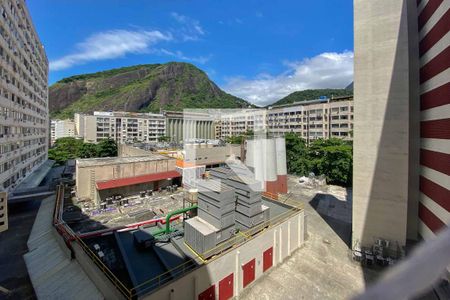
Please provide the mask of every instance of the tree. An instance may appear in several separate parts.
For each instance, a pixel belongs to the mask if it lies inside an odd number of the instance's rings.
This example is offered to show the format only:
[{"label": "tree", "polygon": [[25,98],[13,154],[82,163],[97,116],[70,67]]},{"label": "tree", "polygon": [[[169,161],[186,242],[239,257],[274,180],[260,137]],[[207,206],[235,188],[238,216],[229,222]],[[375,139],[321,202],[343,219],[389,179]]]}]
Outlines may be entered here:
[{"label": "tree", "polygon": [[243,140],[244,136],[242,135],[233,135],[235,136],[227,137],[225,138],[225,142],[231,144],[241,144]]},{"label": "tree", "polygon": [[54,145],[48,152],[49,159],[55,160],[57,164],[62,165],[68,160],[77,158],[79,150],[83,144],[82,140],[71,137],[65,137],[56,140]]},{"label": "tree", "polygon": [[97,153],[99,157],[112,157],[117,156],[118,150],[117,144],[113,139],[107,138],[109,139],[102,139],[97,145]]},{"label": "tree", "polygon": [[234,135],[230,137],[226,137],[225,140],[225,142],[231,144],[242,144],[244,138],[250,138],[254,136],[254,134],[253,130],[248,129],[244,134],[238,135]]},{"label": "tree", "polygon": [[308,157],[308,150],[305,141],[301,138],[295,133],[286,133],[285,137],[286,141],[286,155],[288,172],[291,173],[302,176],[306,176],[311,172],[311,168]]},{"label": "tree", "polygon": [[79,150],[78,155],[81,158],[88,158],[97,157],[98,155],[98,150],[96,145],[91,143],[83,143]]},{"label": "tree", "polygon": [[328,183],[346,186],[350,186],[352,182],[352,143],[343,140],[334,138],[326,140],[322,139],[314,140],[308,148],[304,140],[294,133],[288,133],[285,135],[286,143],[286,152],[288,172],[294,174],[301,176],[307,176],[311,171],[318,175],[325,174]]},{"label": "tree", "polygon": [[161,136],[159,137],[158,138],[158,142],[168,142],[170,141],[170,137],[168,136]]},{"label": "tree", "polygon": [[309,156],[312,166],[312,171],[317,174],[323,174],[327,177],[327,182],[345,186],[350,186],[352,182],[352,147],[351,143],[336,138],[332,138],[327,140],[321,139],[314,141],[309,148]]}]

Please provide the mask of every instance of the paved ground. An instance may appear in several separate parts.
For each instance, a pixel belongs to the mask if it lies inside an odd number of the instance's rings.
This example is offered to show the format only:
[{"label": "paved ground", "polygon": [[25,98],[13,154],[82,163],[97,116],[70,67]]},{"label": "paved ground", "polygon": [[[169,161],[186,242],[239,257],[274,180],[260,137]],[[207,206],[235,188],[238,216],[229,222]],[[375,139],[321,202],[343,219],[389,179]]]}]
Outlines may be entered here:
[{"label": "paved ground", "polygon": [[307,216],[308,239],[304,247],[297,251],[281,265],[277,266],[243,293],[241,299],[251,300],[258,299],[346,299],[364,289],[365,285],[377,277],[377,272],[370,270],[365,270],[350,260],[348,243],[349,245],[351,234],[351,190],[347,191],[341,187],[328,186],[311,189],[300,185],[297,178],[290,176],[288,186],[292,196],[290,201],[304,203]]},{"label": "paved ground", "polygon": [[[26,243],[35,219],[36,214],[39,208],[40,202],[32,202],[30,203],[21,204],[16,207],[9,207],[9,228],[6,232],[0,233],[0,299],[36,299],[28,274],[26,266],[22,256],[28,252]],[[11,293],[5,293],[4,289],[8,290]]]},{"label": "paved ground", "polygon": [[[6,232],[0,233],[0,299],[36,299],[34,291],[28,275],[27,269],[22,255],[28,252],[27,241],[34,222],[35,218],[40,206],[40,201],[31,201],[26,203],[19,203],[8,207],[9,228]],[[54,168],[50,172],[44,181],[44,185],[47,179],[50,183],[52,177],[57,177],[62,169]]]}]

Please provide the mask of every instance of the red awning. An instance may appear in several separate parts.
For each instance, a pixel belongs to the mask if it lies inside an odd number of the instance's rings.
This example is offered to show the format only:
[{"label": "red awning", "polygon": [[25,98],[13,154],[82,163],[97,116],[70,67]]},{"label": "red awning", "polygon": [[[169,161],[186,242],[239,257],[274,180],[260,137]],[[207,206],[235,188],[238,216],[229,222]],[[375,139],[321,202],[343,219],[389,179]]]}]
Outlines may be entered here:
[{"label": "red awning", "polygon": [[96,182],[97,190],[102,190],[127,186],[157,181],[172,178],[182,177],[177,171],[167,171],[169,172],[164,172],[144,175],[140,176],[125,178],[109,180],[108,181]]}]

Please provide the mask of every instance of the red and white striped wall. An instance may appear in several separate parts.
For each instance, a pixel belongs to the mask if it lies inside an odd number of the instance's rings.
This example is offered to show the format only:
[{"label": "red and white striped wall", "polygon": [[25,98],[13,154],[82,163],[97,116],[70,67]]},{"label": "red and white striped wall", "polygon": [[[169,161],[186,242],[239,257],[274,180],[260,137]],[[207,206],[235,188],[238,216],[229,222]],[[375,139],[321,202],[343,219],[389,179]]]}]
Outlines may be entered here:
[{"label": "red and white striped wall", "polygon": [[419,234],[425,239],[433,237],[438,230],[450,223],[450,0],[418,0],[419,51],[420,55],[420,92],[421,122],[420,179]]}]

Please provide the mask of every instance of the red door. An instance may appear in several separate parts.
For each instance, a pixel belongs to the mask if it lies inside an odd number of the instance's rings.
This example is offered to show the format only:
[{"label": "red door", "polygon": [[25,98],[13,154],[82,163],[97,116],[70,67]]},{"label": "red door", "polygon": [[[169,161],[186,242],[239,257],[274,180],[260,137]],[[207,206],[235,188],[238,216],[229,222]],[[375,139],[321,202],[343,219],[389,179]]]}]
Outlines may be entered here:
[{"label": "red door", "polygon": [[198,295],[198,300],[215,300],[215,285],[213,285]]},{"label": "red door", "polygon": [[263,272],[264,272],[270,268],[273,264],[273,247],[270,248],[263,252]]},{"label": "red door", "polygon": [[243,286],[244,288],[249,284],[255,279],[255,259],[254,259],[243,265],[242,270],[243,268]]},{"label": "red door", "polygon": [[234,280],[234,276],[232,272],[231,274],[226,277],[219,282],[219,300],[224,300],[231,299],[233,296]]}]

